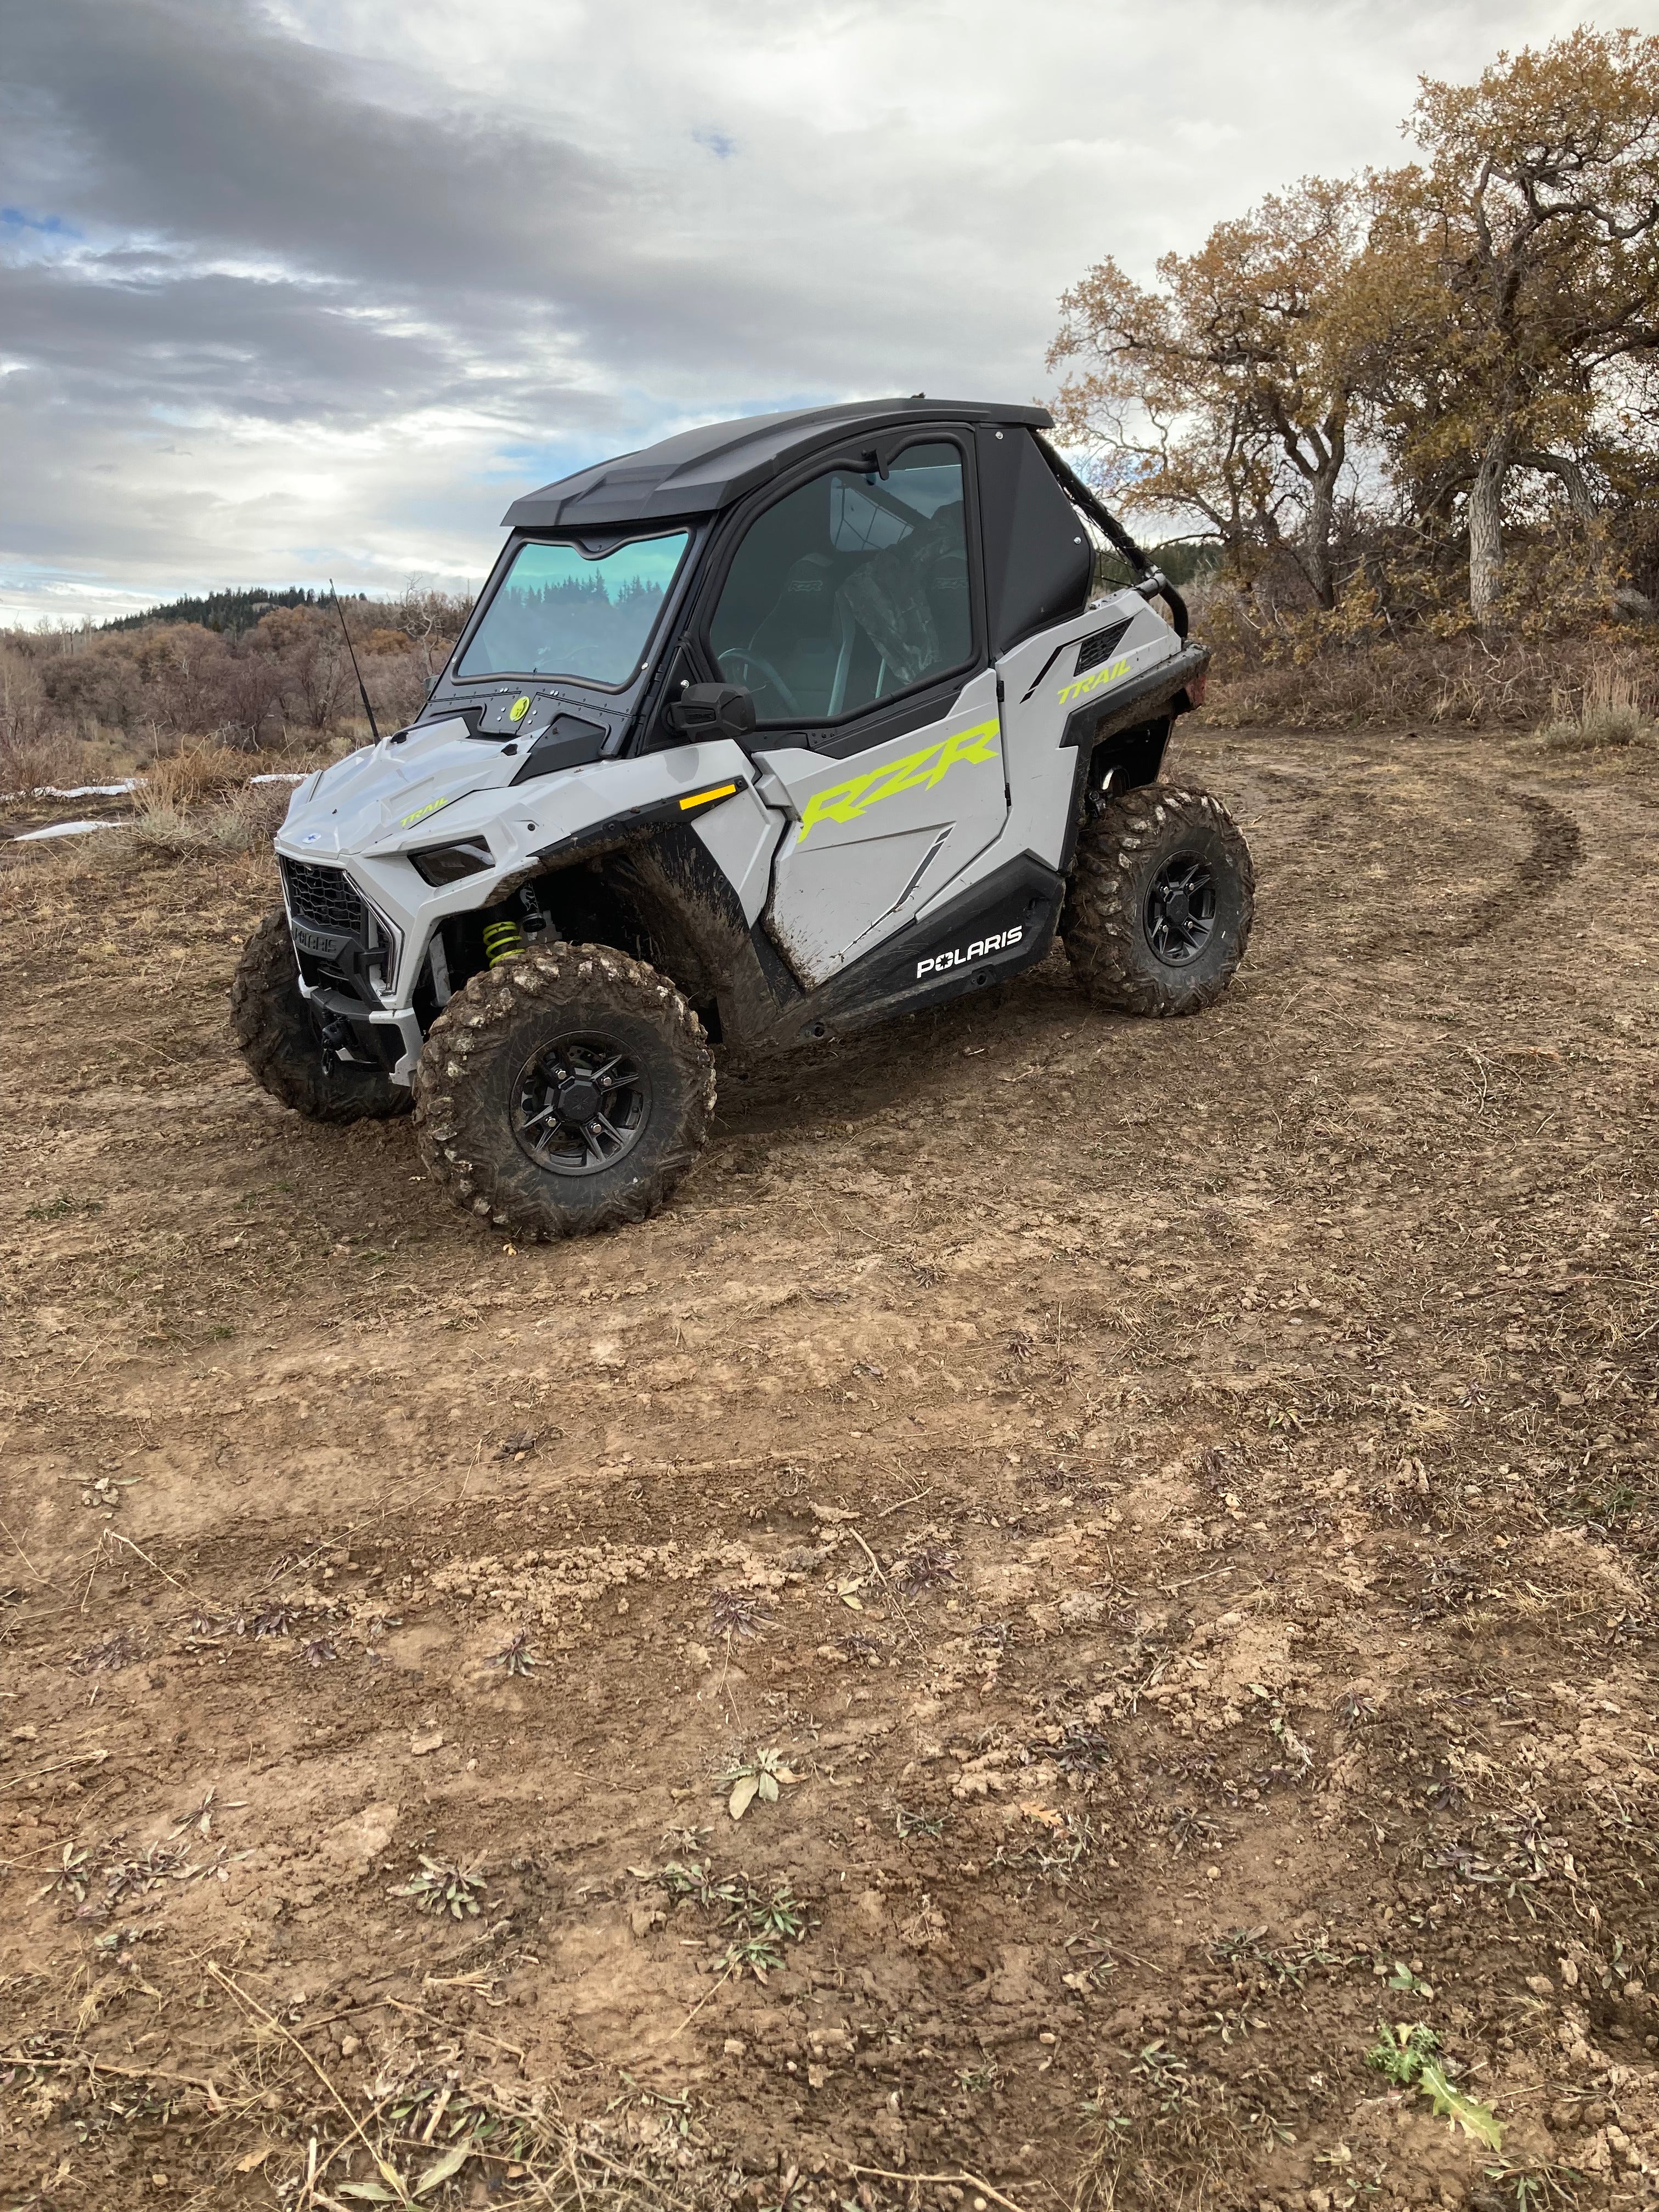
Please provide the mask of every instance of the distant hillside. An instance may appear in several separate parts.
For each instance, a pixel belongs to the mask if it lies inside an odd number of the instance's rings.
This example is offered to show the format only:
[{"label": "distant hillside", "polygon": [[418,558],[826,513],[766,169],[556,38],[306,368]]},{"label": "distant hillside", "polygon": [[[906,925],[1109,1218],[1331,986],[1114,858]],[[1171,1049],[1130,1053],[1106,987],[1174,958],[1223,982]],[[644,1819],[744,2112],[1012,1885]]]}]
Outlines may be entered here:
[{"label": "distant hillside", "polygon": [[[330,605],[328,595],[309,587],[291,586],[279,591],[256,588],[217,591],[204,596],[184,596],[165,605],[109,621],[99,627],[106,631],[131,630],[152,622],[197,623],[215,631],[236,635],[254,627],[262,616],[276,609]],[[346,593],[344,599],[364,599],[367,595]]]}]

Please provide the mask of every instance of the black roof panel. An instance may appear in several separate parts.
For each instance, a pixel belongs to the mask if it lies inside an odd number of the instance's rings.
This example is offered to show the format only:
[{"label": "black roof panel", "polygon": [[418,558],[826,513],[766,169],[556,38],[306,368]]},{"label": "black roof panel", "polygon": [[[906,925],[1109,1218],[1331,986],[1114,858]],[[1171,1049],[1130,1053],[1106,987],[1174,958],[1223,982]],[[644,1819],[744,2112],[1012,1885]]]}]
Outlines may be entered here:
[{"label": "black roof panel", "polygon": [[532,530],[563,527],[605,529],[644,520],[699,515],[715,512],[820,446],[833,445],[849,429],[877,430],[915,422],[1006,422],[1042,428],[1051,427],[1052,416],[1041,407],[932,399],[923,397],[847,403],[702,426],[570,476],[516,500],[503,518],[504,526]]}]

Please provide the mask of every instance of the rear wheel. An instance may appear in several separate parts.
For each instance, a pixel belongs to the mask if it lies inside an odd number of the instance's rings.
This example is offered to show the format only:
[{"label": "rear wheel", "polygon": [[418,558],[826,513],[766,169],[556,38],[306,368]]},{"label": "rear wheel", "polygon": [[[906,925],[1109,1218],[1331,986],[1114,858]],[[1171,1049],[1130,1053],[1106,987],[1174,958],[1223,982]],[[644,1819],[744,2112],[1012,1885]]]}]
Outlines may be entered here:
[{"label": "rear wheel", "polygon": [[1090,998],[1101,1007],[1160,1017],[1182,1016],[1212,1006],[1229,985],[1246,948],[1254,914],[1254,872],[1247,843],[1223,805],[1206,792],[1154,784],[1107,801],[1082,831],[1060,927],[1068,957]]},{"label": "rear wheel", "polygon": [[532,948],[474,976],[434,1023],[415,1073],[416,1121],[424,1162],[462,1207],[526,1239],[550,1239],[602,1231],[644,1219],[664,1204],[704,1144],[716,1094],[713,1061],[701,1024],[678,991],[654,969],[606,946],[560,945]]},{"label": "rear wheel", "polygon": [[309,1006],[301,994],[286,912],[277,906],[262,921],[247,941],[231,986],[231,1024],[238,1045],[259,1084],[282,1103],[315,1121],[334,1124],[393,1117],[410,1110],[411,1094],[383,1071],[337,1059],[325,1073],[322,1041]]}]

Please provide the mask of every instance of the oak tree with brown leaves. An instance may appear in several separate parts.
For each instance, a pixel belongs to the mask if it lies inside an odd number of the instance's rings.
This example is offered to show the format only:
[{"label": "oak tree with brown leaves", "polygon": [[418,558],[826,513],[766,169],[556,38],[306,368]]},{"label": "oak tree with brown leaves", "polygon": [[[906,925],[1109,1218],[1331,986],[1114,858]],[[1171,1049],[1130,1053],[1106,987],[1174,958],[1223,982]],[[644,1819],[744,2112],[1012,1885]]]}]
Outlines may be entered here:
[{"label": "oak tree with brown leaves", "polygon": [[1106,488],[1127,507],[1181,516],[1197,514],[1220,542],[1233,574],[1248,581],[1253,549],[1289,550],[1322,605],[1334,603],[1331,530],[1356,392],[1366,362],[1348,346],[1356,321],[1334,313],[1360,241],[1361,196],[1354,186],[1313,179],[1214,229],[1200,252],[1163,258],[1156,290],[1138,286],[1108,258],[1062,297],[1062,327],[1049,353],[1049,366],[1071,368],[1054,407],[1062,436],[1092,451]]},{"label": "oak tree with brown leaves", "polygon": [[[1139,286],[1107,258],[1066,293],[1049,364],[1065,375],[1054,407],[1065,438],[1091,453],[1104,488],[1124,506],[1213,536],[1239,582],[1265,562],[1291,561],[1320,606],[1334,605],[1341,583],[1332,537],[1343,501],[1398,501],[1429,543],[1461,530],[1467,541],[1468,609],[1483,629],[1502,617],[1505,514],[1542,477],[1560,486],[1568,511],[1595,535],[1604,497],[1652,498],[1659,474],[1659,38],[1583,29],[1540,50],[1500,57],[1472,86],[1425,80],[1407,127],[1423,159],[1341,183],[1311,179],[1215,229],[1199,252],[1164,258],[1155,286]],[[1653,611],[1628,587],[1613,592],[1626,611]]]},{"label": "oak tree with brown leaves", "polygon": [[1544,471],[1559,479],[1581,520],[1589,520],[1593,501],[1582,459],[1627,382],[1648,378],[1659,361],[1659,38],[1582,30],[1538,52],[1503,57],[1471,87],[1424,81],[1410,126],[1426,161],[1376,180],[1373,255],[1379,309],[1391,335],[1376,392],[1381,426],[1401,474],[1424,500],[1449,482],[1463,492],[1471,612],[1484,627],[1492,623],[1502,594],[1504,497],[1516,471]]}]

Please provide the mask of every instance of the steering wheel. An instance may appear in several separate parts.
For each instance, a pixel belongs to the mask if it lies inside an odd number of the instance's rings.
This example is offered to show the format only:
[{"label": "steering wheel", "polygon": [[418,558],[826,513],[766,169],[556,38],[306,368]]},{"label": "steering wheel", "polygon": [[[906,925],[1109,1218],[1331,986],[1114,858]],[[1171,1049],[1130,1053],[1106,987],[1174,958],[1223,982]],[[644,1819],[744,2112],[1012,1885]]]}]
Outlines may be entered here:
[{"label": "steering wheel", "polygon": [[795,697],[773,665],[761,656],[744,647],[730,647],[715,655],[720,672],[728,680],[752,690],[757,688],[751,676],[757,672],[763,686],[773,690],[791,714],[799,714],[801,711]]}]

